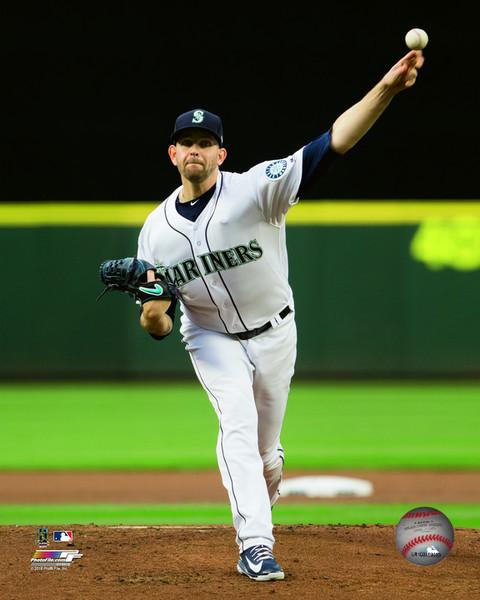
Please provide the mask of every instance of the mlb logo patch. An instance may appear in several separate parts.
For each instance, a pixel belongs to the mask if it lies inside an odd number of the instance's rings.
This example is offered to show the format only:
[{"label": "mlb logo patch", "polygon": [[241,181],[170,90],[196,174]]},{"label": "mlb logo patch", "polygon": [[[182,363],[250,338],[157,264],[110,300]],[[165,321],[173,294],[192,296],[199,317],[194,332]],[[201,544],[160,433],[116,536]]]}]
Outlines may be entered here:
[{"label": "mlb logo patch", "polygon": [[56,542],[73,542],[73,531],[54,531],[53,534],[53,541]]}]

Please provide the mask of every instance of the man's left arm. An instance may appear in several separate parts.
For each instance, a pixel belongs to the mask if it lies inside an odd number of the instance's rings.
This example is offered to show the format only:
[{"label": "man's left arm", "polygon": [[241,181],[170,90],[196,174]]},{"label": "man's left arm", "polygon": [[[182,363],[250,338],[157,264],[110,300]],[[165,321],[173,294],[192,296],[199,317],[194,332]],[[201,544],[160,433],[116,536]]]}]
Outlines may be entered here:
[{"label": "man's left arm", "polygon": [[[173,311],[175,307],[175,298],[172,299],[153,299],[143,304],[140,316],[140,324],[153,338],[160,339],[167,336],[172,332],[173,326],[173,316],[169,313],[173,302]],[[147,270],[147,279],[148,283],[156,281],[155,270]]]}]

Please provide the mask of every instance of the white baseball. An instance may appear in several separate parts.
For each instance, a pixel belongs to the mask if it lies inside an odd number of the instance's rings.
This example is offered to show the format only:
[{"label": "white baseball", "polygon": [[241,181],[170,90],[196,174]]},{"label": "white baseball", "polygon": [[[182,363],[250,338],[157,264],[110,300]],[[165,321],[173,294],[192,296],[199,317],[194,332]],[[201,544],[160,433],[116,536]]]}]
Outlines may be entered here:
[{"label": "white baseball", "polygon": [[418,507],[407,512],[398,523],[396,530],[396,545],[399,552],[409,561],[415,564],[426,566],[437,563],[446,557],[452,548],[454,541],[454,529],[446,515],[437,509],[430,507]]},{"label": "white baseball", "polygon": [[422,29],[418,28],[413,28],[406,33],[405,40],[406,44],[410,49],[419,50],[425,48],[428,42],[428,36],[426,32]]}]

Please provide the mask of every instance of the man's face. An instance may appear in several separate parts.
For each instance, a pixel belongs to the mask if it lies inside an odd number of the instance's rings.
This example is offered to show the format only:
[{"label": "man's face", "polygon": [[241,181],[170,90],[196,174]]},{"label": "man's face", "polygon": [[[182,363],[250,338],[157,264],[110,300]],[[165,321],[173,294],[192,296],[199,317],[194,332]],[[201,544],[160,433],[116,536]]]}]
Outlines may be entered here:
[{"label": "man's face", "polygon": [[195,128],[185,130],[179,135],[176,144],[169,147],[169,155],[174,165],[177,166],[181,176],[193,183],[200,183],[208,179],[211,174],[221,165],[225,158],[226,152],[224,148],[220,148],[218,141],[214,135],[205,130]]}]

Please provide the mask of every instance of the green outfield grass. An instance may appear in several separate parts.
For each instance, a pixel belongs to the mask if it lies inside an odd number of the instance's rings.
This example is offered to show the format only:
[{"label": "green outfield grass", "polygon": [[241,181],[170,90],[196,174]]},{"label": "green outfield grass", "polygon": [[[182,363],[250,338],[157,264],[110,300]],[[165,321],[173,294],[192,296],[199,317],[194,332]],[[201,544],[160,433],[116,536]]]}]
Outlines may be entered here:
[{"label": "green outfield grass", "polygon": [[[223,504],[185,504],[181,505],[165,504],[96,504],[48,505],[0,505],[0,525],[69,525],[75,524],[120,525],[173,525],[232,524],[230,508]],[[293,504],[277,505],[274,510],[274,524],[341,524],[350,525],[373,524],[396,525],[404,514],[414,507],[410,504],[353,504],[340,503],[327,505],[311,504]],[[438,504],[434,506],[446,514],[454,527],[480,528],[480,505],[448,504]]]},{"label": "green outfield grass", "polygon": [[[216,417],[205,394],[197,384],[78,384],[4,385],[0,387],[0,469],[179,469],[216,468],[215,446],[218,426]],[[478,469],[480,465],[480,385],[475,383],[434,383],[430,384],[394,383],[329,383],[321,384],[293,383],[282,438],[286,453],[286,464],[289,469],[380,468]]]}]

